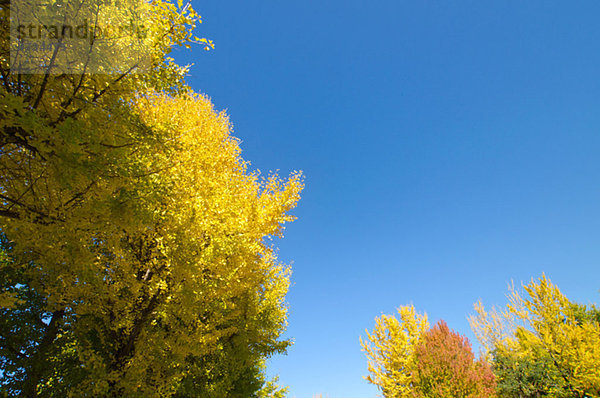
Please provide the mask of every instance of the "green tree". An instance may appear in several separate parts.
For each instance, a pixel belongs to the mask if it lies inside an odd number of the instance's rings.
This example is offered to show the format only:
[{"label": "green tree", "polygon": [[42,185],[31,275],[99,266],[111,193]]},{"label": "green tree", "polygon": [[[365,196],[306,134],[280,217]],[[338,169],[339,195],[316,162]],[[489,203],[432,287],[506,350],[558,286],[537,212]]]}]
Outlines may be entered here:
[{"label": "green tree", "polygon": [[[513,352],[499,350],[493,353],[493,373],[495,374],[497,383],[497,392],[499,397],[514,398],[537,398],[550,395],[551,391],[556,391],[555,380],[561,380],[552,360],[548,355],[540,355],[535,358],[523,357]],[[573,396],[568,394],[565,396]]]}]

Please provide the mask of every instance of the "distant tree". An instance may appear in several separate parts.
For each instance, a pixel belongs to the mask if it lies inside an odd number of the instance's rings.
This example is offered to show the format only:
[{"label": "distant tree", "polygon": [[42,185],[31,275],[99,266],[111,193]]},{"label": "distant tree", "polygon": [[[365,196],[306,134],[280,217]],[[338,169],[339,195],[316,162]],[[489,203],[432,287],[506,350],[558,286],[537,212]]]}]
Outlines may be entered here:
[{"label": "distant tree", "polygon": [[263,374],[261,380],[263,385],[261,389],[257,392],[257,398],[286,398],[289,388],[279,385],[279,377],[277,376],[273,377],[270,381],[266,381]]},{"label": "distant tree", "polygon": [[495,396],[495,383],[494,376],[488,363],[481,359],[476,360],[471,348],[471,345],[467,338],[449,329],[445,321],[441,320],[423,335],[420,342],[415,349],[415,365],[413,374],[414,392],[414,397],[441,398],[452,397],[485,398]]},{"label": "distant tree", "polygon": [[493,369],[498,377],[499,392],[508,397],[548,395],[554,397],[600,397],[600,327],[598,310],[593,306],[589,308],[569,301],[551,281],[544,275],[537,281],[533,280],[523,287],[526,295],[522,295],[513,288],[509,296],[509,303],[504,310],[493,309],[489,314],[479,302],[475,307],[477,315],[470,318],[472,326],[493,363]]},{"label": "distant tree", "polygon": [[399,317],[384,315],[376,319],[376,324],[373,332],[367,332],[367,340],[361,340],[361,344],[367,356],[369,374],[366,378],[370,383],[375,384],[386,398],[419,397],[437,398],[446,397],[482,398],[494,396],[495,381],[489,365],[483,360],[475,360],[470,344],[466,338],[450,330],[444,321],[439,322],[430,330],[426,315],[417,314],[412,305],[398,308]]},{"label": "distant tree", "polygon": [[429,326],[426,314],[422,315],[416,313],[414,306],[403,306],[398,309],[399,319],[392,315],[383,315],[377,318],[375,328],[372,333],[367,332],[367,340],[360,339],[361,344],[368,358],[368,369],[370,374],[365,378],[371,383],[377,386],[386,398],[412,397],[414,392],[413,373],[415,369],[415,349],[421,339],[423,332],[427,330]]},{"label": "distant tree", "polygon": [[496,376],[497,388],[497,393],[499,397],[508,398],[536,398],[549,396],[553,386],[559,378],[551,358],[547,355],[539,355],[537,358],[521,357],[515,352],[499,350],[494,353],[493,372]]}]

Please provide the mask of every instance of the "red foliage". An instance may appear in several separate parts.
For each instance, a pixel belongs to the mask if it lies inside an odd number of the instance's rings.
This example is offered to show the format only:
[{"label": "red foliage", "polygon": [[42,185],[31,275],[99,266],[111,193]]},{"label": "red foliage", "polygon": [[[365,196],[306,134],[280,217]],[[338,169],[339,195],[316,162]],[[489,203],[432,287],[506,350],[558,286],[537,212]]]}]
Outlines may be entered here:
[{"label": "red foliage", "polygon": [[424,334],[422,340],[415,350],[415,357],[416,365],[413,377],[415,385],[415,396],[420,397],[443,397],[486,398],[495,396],[495,378],[488,363],[481,359],[475,360],[471,345],[467,338],[449,329],[446,323],[442,320]]}]

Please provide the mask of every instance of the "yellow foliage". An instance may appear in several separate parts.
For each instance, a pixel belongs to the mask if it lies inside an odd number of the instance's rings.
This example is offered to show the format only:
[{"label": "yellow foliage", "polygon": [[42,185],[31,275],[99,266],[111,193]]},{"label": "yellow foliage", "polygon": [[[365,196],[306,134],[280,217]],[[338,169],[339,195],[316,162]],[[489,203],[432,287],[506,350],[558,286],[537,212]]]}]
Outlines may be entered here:
[{"label": "yellow foliage", "polygon": [[[187,2],[164,0],[141,1],[127,0],[118,2],[94,0],[79,4],[95,14],[97,26],[125,26],[141,16],[148,65],[123,68],[121,61],[127,61],[128,38],[114,40],[105,60],[93,66],[98,73],[87,73],[93,65],[72,46],[56,47],[57,51],[74,51],[66,55],[83,73],[62,73],[65,65],[46,58],[45,49],[32,53],[31,61],[46,65],[45,73],[15,73],[10,62],[10,50],[20,43],[9,40],[9,9],[0,6],[0,229],[11,251],[5,275],[16,278],[0,290],[0,305],[7,311],[19,304],[15,293],[25,291],[30,305],[46,323],[25,323],[32,342],[16,339],[15,345],[23,344],[26,355],[12,349],[14,369],[24,372],[22,384],[10,387],[23,395],[84,396],[168,396],[177,391],[185,396],[227,396],[233,381],[260,371],[264,358],[284,350],[291,342],[279,340],[288,315],[284,299],[288,287],[289,269],[278,262],[269,237],[280,236],[304,185],[299,172],[286,179],[250,172],[224,112],[216,112],[208,99],[187,89],[183,79],[188,67],[179,67],[168,55],[172,48],[197,42],[207,49],[214,47],[211,40],[194,37],[193,30],[200,18]],[[32,11],[52,14],[57,8],[39,6]]]},{"label": "yellow foliage", "polygon": [[[97,134],[100,142],[108,131],[120,136],[121,145],[96,145],[94,149],[105,152],[87,154],[86,143],[69,143],[55,130],[45,136],[48,141],[70,147],[58,154],[56,149],[42,149],[44,158],[16,146],[0,159],[0,174],[6,206],[0,227],[15,244],[15,258],[24,266],[35,263],[27,272],[35,290],[48,299],[48,311],[57,314],[58,321],[72,315],[70,332],[74,338],[55,359],[76,356],[89,373],[87,378],[78,382],[77,390],[100,396],[110,389],[126,396],[169,395],[190,371],[185,361],[191,356],[204,357],[223,349],[224,345],[256,346],[254,354],[260,358],[285,349],[289,343],[277,340],[287,324],[284,298],[287,291],[289,270],[278,262],[267,238],[281,235],[284,223],[295,219],[288,212],[295,206],[304,183],[297,172],[284,181],[274,175],[264,178],[250,171],[241,157],[238,141],[230,135],[230,124],[226,114],[215,112],[208,98],[188,92],[175,97],[163,94],[138,96],[129,122],[99,124],[95,119],[69,122],[70,134]],[[85,338],[93,330],[113,352],[99,353]],[[53,390],[62,378],[54,376],[37,388]],[[82,145],[76,158],[72,146]]]},{"label": "yellow foliage", "polygon": [[548,358],[555,368],[553,372],[557,375],[556,386],[562,385],[577,396],[600,396],[600,326],[597,320],[582,318],[576,314],[576,304],[569,301],[544,274],[537,282],[533,280],[528,284],[523,286],[526,296],[522,295],[513,288],[509,295],[509,302],[505,310],[497,310],[487,313],[481,303],[475,304],[476,316],[471,317],[471,323],[474,331],[489,354],[498,353],[512,354],[517,358],[527,358],[534,363],[540,357]]},{"label": "yellow foliage", "polygon": [[416,313],[414,306],[402,306],[398,309],[399,319],[392,315],[383,315],[375,320],[376,324],[374,329],[371,333],[367,331],[367,340],[360,339],[363,349],[366,353],[368,360],[368,368],[369,374],[366,378],[369,382],[376,385],[382,392],[385,397],[412,397],[411,374],[414,368],[414,350],[420,340],[422,333],[429,328],[427,316]]}]

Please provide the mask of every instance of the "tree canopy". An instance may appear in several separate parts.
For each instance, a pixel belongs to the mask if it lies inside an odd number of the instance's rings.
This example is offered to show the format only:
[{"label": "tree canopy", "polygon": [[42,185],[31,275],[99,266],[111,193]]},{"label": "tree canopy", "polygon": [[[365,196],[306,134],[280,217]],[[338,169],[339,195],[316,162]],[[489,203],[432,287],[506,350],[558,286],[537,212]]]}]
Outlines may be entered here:
[{"label": "tree canopy", "polygon": [[482,358],[475,360],[470,343],[467,338],[449,329],[447,325],[442,319],[430,329],[423,334],[421,341],[415,349],[415,369],[413,375],[413,382],[415,390],[414,396],[426,398],[463,397],[480,398],[495,397],[495,378],[488,363]]},{"label": "tree canopy", "polygon": [[9,63],[11,42],[7,39],[9,14],[5,3],[0,10],[3,33],[0,66],[0,229],[2,233],[0,351],[2,392],[11,395],[59,397],[70,396],[165,396],[248,397],[258,393],[264,383],[269,390],[280,391],[263,379],[264,359],[285,349],[291,342],[279,338],[286,325],[286,306],[284,300],[288,285],[289,268],[279,263],[269,237],[280,236],[304,185],[298,172],[285,179],[248,170],[226,114],[215,111],[209,99],[185,87],[184,70],[167,57],[172,47],[198,41],[210,46],[208,40],[195,38],[191,30],[200,19],[190,6],[160,0],[149,3],[147,27],[152,45],[149,68],[143,73],[117,68],[99,73],[16,74]]},{"label": "tree canopy", "polygon": [[398,308],[399,319],[392,315],[383,315],[375,319],[375,329],[371,332],[367,332],[367,338],[360,341],[368,359],[368,370],[370,374],[366,377],[367,381],[377,386],[385,397],[410,397],[413,393],[413,372],[415,368],[415,349],[422,337],[423,332],[428,329],[429,325],[426,314],[420,315],[416,311],[413,305],[408,306],[402,306]]},{"label": "tree canopy", "polygon": [[498,378],[498,389],[501,396],[514,397],[548,395],[556,397],[573,397],[600,396],[600,324],[598,320],[598,311],[594,306],[588,307],[570,301],[544,274],[539,280],[533,280],[523,286],[524,294],[512,287],[509,296],[509,302],[505,309],[494,308],[487,312],[481,303],[475,305],[476,314],[470,318],[472,326],[493,364],[494,372]]}]

